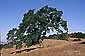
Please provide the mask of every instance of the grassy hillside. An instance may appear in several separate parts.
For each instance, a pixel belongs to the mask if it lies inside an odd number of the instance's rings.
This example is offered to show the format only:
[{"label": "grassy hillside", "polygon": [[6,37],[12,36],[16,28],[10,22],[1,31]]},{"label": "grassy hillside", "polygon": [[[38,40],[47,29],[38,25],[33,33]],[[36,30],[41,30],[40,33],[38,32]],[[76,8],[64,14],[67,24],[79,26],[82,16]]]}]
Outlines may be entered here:
[{"label": "grassy hillside", "polygon": [[[85,41],[85,39],[82,39],[82,41],[73,41],[75,42],[71,41],[59,40],[47,39],[46,39],[40,44],[44,47],[42,48],[37,48],[33,50],[29,51],[24,51],[20,53],[9,54],[12,52],[17,50],[15,48],[11,48],[5,49],[3,48],[1,51],[1,56],[85,56],[85,44],[81,44],[79,43],[83,41],[84,43]],[[34,45],[37,46],[39,45]]]}]

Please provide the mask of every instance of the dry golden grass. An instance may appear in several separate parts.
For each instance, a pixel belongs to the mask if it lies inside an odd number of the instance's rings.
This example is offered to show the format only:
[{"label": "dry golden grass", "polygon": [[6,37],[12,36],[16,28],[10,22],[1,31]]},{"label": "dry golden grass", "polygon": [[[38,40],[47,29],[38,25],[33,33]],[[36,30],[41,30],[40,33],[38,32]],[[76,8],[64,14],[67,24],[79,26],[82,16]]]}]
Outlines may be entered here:
[{"label": "dry golden grass", "polygon": [[[1,56],[85,56],[85,44],[79,44],[79,42],[75,42],[62,40],[57,40],[49,39],[45,39],[42,43],[42,46],[43,44],[44,48],[38,48],[34,50],[28,51],[29,52],[24,51],[20,53],[9,54],[12,53],[10,52],[17,50],[13,48],[5,49],[3,48],[1,51]],[[82,39],[83,42],[85,42],[85,39]],[[36,46],[38,46],[37,44]]]}]

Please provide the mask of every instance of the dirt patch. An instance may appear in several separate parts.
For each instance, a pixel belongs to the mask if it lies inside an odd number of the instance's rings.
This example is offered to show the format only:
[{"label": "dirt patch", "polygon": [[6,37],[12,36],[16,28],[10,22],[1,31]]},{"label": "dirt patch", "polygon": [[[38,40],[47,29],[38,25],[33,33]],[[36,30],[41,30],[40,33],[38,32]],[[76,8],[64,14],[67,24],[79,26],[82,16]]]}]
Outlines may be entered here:
[{"label": "dirt patch", "polygon": [[44,47],[50,47],[59,46],[68,45],[70,43],[68,41],[62,40],[49,39],[45,39],[45,41],[44,39],[41,45]]}]

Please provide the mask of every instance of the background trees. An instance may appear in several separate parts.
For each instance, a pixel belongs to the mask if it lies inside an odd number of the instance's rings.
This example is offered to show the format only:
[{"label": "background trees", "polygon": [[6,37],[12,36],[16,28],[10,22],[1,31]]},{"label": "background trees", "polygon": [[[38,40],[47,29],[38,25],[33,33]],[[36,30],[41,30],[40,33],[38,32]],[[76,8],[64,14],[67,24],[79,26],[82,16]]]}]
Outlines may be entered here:
[{"label": "background trees", "polygon": [[85,38],[85,33],[81,32],[75,32],[68,35],[72,38]]},{"label": "background trees", "polygon": [[[66,31],[67,34],[68,30],[67,25],[67,21],[65,21],[62,17],[63,12],[58,10],[55,8],[50,7],[46,6],[45,6],[43,7],[39,10],[35,12],[35,9],[31,10],[29,10],[26,14],[25,12],[24,16],[22,20],[22,23],[20,23],[17,30],[13,30],[15,29],[14,28],[8,32],[7,36],[9,37],[7,39],[9,40],[7,41],[12,40],[13,41],[15,36],[16,36],[15,41],[17,46],[19,46],[23,43],[21,42],[25,42],[27,45],[27,46],[38,43],[40,38],[41,40],[43,35],[44,36],[47,34],[45,33],[49,33],[51,29],[53,32],[55,29],[56,33],[57,34],[61,33],[62,35],[64,29],[64,31]],[[61,29],[62,27],[63,29],[63,30]],[[14,32],[16,31],[16,33]]]}]

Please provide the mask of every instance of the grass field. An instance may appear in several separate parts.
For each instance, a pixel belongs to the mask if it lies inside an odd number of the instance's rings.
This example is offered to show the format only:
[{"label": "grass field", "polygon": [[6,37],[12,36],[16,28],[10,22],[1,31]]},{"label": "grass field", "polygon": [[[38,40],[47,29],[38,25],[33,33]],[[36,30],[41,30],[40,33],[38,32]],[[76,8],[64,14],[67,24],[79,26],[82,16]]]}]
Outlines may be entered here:
[{"label": "grass field", "polygon": [[[12,53],[10,52],[17,50],[14,48],[4,49],[4,47],[1,51],[1,56],[85,56],[85,44],[78,44],[83,41],[84,43],[85,41],[85,39],[81,39],[83,40],[79,42],[80,41],[74,41],[76,42],[70,41],[60,40],[46,39],[42,42],[42,44],[43,48],[37,48],[33,50],[29,51],[28,52],[24,51],[20,53],[9,54]],[[36,44],[36,46],[37,46],[37,45]]]}]

